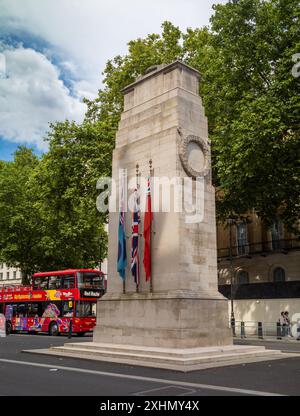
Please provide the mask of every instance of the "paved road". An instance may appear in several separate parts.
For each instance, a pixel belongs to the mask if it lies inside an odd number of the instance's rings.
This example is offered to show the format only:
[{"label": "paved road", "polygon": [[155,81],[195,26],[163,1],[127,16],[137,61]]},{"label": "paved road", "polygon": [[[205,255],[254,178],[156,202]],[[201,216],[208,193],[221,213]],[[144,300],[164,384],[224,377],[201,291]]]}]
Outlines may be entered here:
[{"label": "paved road", "polygon": [[[270,393],[289,395],[300,395],[300,357],[273,361],[223,367],[198,371],[186,374],[172,371],[138,367],[133,366],[77,359],[44,356],[20,352],[24,349],[46,348],[52,345],[60,345],[69,341],[66,337],[50,337],[46,335],[23,335],[19,334],[0,339],[0,395],[11,396],[43,395],[58,396],[62,395],[79,396],[113,396],[117,395],[126,396],[141,396],[156,395],[171,396],[251,395]],[[75,342],[90,341],[90,337],[80,338],[73,337],[71,341]]]},{"label": "paved road", "polygon": [[237,345],[253,345],[262,346],[262,345],[266,347],[266,349],[280,350],[284,352],[288,352],[293,353],[291,352],[299,353],[300,355],[300,341],[297,341],[293,339],[285,340],[281,340],[271,339],[263,340],[247,338],[248,339],[235,339],[234,342]]}]

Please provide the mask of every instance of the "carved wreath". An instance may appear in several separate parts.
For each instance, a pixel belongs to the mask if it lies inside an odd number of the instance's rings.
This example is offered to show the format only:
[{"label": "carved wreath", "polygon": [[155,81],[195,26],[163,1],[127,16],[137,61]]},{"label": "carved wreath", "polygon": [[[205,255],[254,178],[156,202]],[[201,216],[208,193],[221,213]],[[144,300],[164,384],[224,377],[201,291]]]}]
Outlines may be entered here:
[{"label": "carved wreath", "polygon": [[[183,167],[188,176],[190,176],[194,178],[202,176],[207,176],[210,172],[210,162],[209,164],[210,156],[209,149],[204,139],[194,135],[190,135],[181,140],[179,152],[180,159]],[[201,171],[197,171],[190,166],[188,162],[188,145],[191,143],[195,143],[199,146],[203,153],[204,157],[204,167]]]}]

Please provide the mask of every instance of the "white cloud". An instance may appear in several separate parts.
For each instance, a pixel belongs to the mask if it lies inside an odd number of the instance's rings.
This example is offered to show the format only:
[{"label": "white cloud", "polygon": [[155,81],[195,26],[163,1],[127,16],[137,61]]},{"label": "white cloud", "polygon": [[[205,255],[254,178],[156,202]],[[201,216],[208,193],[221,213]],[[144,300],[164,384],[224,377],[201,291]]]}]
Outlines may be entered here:
[{"label": "white cloud", "polygon": [[[79,100],[84,96],[91,99],[95,97],[101,85],[102,73],[108,60],[119,54],[126,54],[127,44],[130,40],[145,36],[150,33],[160,33],[162,21],[168,20],[184,30],[188,27],[199,27],[209,24],[213,3],[226,3],[227,0],[87,0],[0,0],[0,32],[10,34],[23,31],[41,39],[52,45],[49,51],[45,51],[45,56],[31,50],[22,49],[22,44],[14,51],[6,51],[10,75],[10,79],[3,79],[0,67],[0,133],[10,140],[23,141],[28,140],[42,146],[41,138],[47,128],[48,122],[66,117],[80,119],[85,107]],[[58,77],[58,69],[50,61],[52,51],[59,51],[61,58],[60,67],[68,72],[72,79],[68,80],[72,88],[73,98]]]},{"label": "white cloud", "polygon": [[0,0],[0,15],[7,24],[30,32],[47,40],[54,45],[58,46],[68,53],[74,61],[79,77],[88,82],[92,89],[90,93],[96,95],[101,82],[101,73],[105,66],[106,61],[118,54],[126,53],[128,41],[139,37],[143,37],[150,33],[160,33],[162,21],[168,20],[179,26],[183,31],[188,27],[200,27],[209,23],[209,19],[212,13],[212,4],[217,3],[226,3],[227,0],[92,0],[45,0],[37,2],[37,0]]},{"label": "white cloud", "polygon": [[69,91],[60,79],[58,69],[43,55],[31,49],[18,48],[18,49],[5,50],[3,53],[6,59],[6,77],[0,78],[0,135],[13,141],[20,142],[34,143],[40,148],[45,149],[46,145],[42,140],[48,125],[48,123],[67,118],[78,121],[82,120],[86,107],[78,99],[71,96]]}]

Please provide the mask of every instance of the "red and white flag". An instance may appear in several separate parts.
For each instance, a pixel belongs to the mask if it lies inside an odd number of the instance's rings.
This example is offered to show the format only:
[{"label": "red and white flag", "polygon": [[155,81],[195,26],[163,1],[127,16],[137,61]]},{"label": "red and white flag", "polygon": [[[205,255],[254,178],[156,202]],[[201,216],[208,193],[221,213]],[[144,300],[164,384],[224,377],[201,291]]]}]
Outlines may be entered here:
[{"label": "red and white flag", "polygon": [[151,227],[153,219],[153,216],[151,204],[151,190],[150,177],[148,177],[148,182],[146,200],[146,207],[144,219],[144,229],[143,233],[144,239],[144,256],[143,261],[146,277],[146,281],[151,280]]}]

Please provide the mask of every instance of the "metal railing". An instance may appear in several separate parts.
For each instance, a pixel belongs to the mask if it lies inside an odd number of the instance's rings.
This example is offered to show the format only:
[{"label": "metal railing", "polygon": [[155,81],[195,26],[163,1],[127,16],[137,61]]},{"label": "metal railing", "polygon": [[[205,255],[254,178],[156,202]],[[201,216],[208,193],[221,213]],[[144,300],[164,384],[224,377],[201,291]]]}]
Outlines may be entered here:
[{"label": "metal railing", "polygon": [[[271,322],[241,321],[236,321],[232,320],[229,324],[230,328],[231,328],[233,337],[242,339],[246,338],[253,339],[261,339],[270,338],[279,340],[284,339],[294,339],[300,342],[300,321],[293,322],[289,325],[282,324],[278,321],[279,322]],[[291,329],[295,324],[297,328],[297,334],[293,335]]]},{"label": "metal railing", "polygon": [[253,299],[251,300],[274,299],[281,299],[300,298],[300,277],[298,280],[278,282],[261,282],[242,284],[235,283],[231,289],[231,285],[219,285],[218,288],[219,292],[223,294],[226,298],[231,299],[232,295],[234,300]]},{"label": "metal railing", "polygon": [[[283,240],[263,241],[254,243],[237,245],[232,247],[232,257],[250,257],[253,255],[258,254],[264,256],[274,253],[279,252],[287,253],[288,251],[300,249],[300,239],[281,239]],[[218,259],[225,259],[230,257],[230,247],[224,248],[218,248]]]}]

